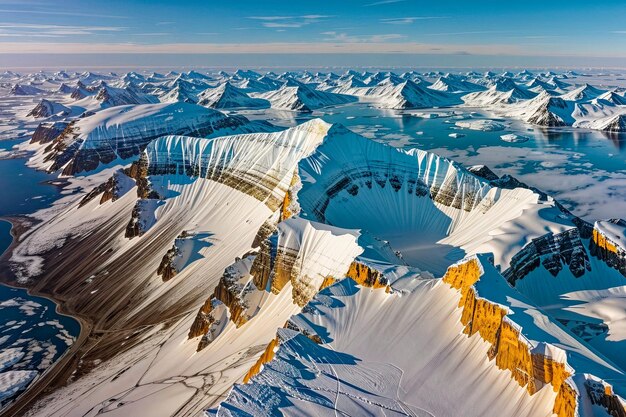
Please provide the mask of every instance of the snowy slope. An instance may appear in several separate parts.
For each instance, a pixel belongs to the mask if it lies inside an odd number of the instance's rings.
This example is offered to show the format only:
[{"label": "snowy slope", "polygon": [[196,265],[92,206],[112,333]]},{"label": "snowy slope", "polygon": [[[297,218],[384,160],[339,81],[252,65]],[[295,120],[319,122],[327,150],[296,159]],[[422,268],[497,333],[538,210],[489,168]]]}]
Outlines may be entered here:
[{"label": "snowy slope", "polygon": [[226,82],[215,88],[210,88],[201,92],[198,96],[198,104],[211,108],[221,109],[230,108],[266,108],[270,106],[269,102],[262,99],[249,97],[245,92],[227,82]]},{"label": "snowy slope", "polygon": [[228,117],[219,112],[188,103],[168,103],[131,106],[117,106],[98,112],[91,116],[80,119],[72,123],[53,142],[51,146],[40,149],[31,162],[52,172],[62,168],[67,175],[96,169],[101,164],[109,164],[118,158],[127,159],[136,155],[153,139],[166,134],[192,134],[200,136],[214,136],[218,133],[233,133],[265,128],[270,125],[250,123],[243,117]]},{"label": "snowy slope", "polygon": [[270,102],[272,108],[308,112],[324,107],[343,104],[356,101],[356,99],[346,95],[324,92],[315,90],[305,85],[290,86],[286,85],[277,90],[261,94],[257,96]]}]

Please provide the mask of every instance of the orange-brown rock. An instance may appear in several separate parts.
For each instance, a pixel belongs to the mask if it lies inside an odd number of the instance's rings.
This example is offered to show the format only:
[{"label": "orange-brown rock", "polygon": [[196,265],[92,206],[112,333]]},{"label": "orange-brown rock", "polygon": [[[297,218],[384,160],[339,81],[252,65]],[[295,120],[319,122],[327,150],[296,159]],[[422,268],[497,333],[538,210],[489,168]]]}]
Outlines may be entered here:
[{"label": "orange-brown rock", "polygon": [[536,391],[535,379],[533,373],[533,363],[529,345],[523,341],[518,330],[511,325],[508,321],[503,320],[496,344],[492,347],[495,351],[495,355],[496,364],[499,369],[507,369],[512,372],[512,376],[522,387],[526,386],[529,394],[533,395]]},{"label": "orange-brown rock", "polygon": [[478,332],[483,339],[489,342],[493,345],[497,342],[498,334],[502,325],[502,318],[506,315],[506,311],[498,305],[481,298],[476,298],[475,292],[471,287],[465,291],[465,296],[460,300],[464,303],[461,320],[465,327],[465,333],[470,336]]},{"label": "orange-brown rock", "polygon": [[562,384],[556,396],[553,411],[558,417],[575,417],[578,399],[577,391],[566,382]]},{"label": "orange-brown rock", "polygon": [[298,172],[294,172],[289,188],[285,195],[284,199],[282,203],[281,212],[281,221],[287,219],[298,213],[292,212],[292,203],[296,195],[295,187],[300,183],[300,179],[297,173]]},{"label": "orange-brown rock", "polygon": [[[626,250],[617,242],[612,241],[609,237],[605,236],[602,232],[594,228],[592,233],[592,237],[589,243],[590,254],[604,261],[608,266],[617,270],[626,278]],[[626,227],[626,220],[614,219],[608,221],[620,226]]]},{"label": "orange-brown rock", "polygon": [[381,272],[371,268],[364,264],[357,261],[353,261],[346,275],[346,276],[352,279],[360,285],[375,288],[387,288],[388,286],[387,280]]},{"label": "orange-brown rock", "polygon": [[555,392],[559,392],[561,386],[570,375],[566,368],[565,364],[558,362],[547,356],[537,353],[532,353],[533,369],[533,375],[540,381],[551,384]]},{"label": "orange-brown rock", "polygon": [[459,289],[468,288],[478,281],[481,273],[479,264],[477,259],[473,258],[468,261],[449,267],[443,279],[443,280],[454,288]]},{"label": "orange-brown rock", "polygon": [[208,318],[208,316],[212,309],[212,305],[213,297],[211,297],[205,301],[205,302],[198,312],[198,313],[192,325],[188,334],[189,339],[197,337],[206,334],[209,329],[211,323]]},{"label": "orange-brown rock", "polygon": [[606,250],[610,252],[617,253],[617,246],[596,229],[594,227],[592,238],[595,244],[600,248]]},{"label": "orange-brown rock", "polygon": [[461,315],[461,322],[465,327],[464,332],[469,336],[478,333],[482,339],[490,343],[491,347],[488,352],[489,359],[494,360],[497,367],[503,370],[509,370],[513,379],[517,381],[520,386],[526,387],[530,395],[534,394],[544,384],[549,383],[558,394],[557,398],[560,403],[554,405],[555,413],[560,412],[564,416],[569,416],[569,412],[576,409],[576,396],[572,397],[576,390],[569,391],[565,380],[571,376],[565,364],[539,353],[532,353],[530,345],[520,333],[519,329],[506,318],[508,311],[501,306],[477,295],[474,285],[480,278],[481,269],[477,259],[473,258],[465,262],[449,267],[442,280],[454,288],[460,290],[461,294],[459,306],[462,310]]},{"label": "orange-brown rock", "polygon": [[320,286],[319,290],[321,291],[322,290],[332,285],[337,281],[334,277],[330,276],[328,276],[324,278],[324,280]]},{"label": "orange-brown rock", "polygon": [[251,378],[258,374],[262,370],[263,365],[267,363],[273,359],[275,351],[279,344],[278,338],[274,338],[268,345],[263,353],[252,367],[244,377],[243,382],[244,384],[249,382]]},{"label": "orange-brown rock", "polygon": [[248,317],[244,314],[246,310],[244,306],[241,303],[242,300],[238,297],[238,294],[233,292],[228,286],[224,276],[222,278],[214,291],[213,297],[227,306],[230,312],[230,318],[237,328],[241,327],[243,325],[248,321]]}]

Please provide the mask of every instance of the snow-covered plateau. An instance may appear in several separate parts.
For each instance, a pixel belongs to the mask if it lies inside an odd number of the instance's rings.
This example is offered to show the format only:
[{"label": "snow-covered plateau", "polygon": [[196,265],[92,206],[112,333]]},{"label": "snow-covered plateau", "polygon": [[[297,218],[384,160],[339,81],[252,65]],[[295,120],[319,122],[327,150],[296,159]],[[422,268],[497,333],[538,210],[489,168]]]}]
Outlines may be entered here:
[{"label": "snow-covered plateau", "polygon": [[[0,74],[0,104],[7,115],[0,134],[20,141],[3,158],[28,157],[27,167],[45,171],[62,193],[50,206],[14,220],[15,243],[0,259],[3,282],[29,288],[58,302],[60,311],[81,319],[81,334],[59,362],[44,372],[15,369],[28,353],[19,347],[0,351],[0,400],[8,414],[32,416],[355,416],[626,416],[626,223],[619,208],[606,220],[581,216],[540,185],[551,183],[539,170],[585,156],[562,151],[513,177],[507,170],[541,152],[524,146],[537,140],[535,129],[570,132],[601,130],[619,145],[626,118],[624,88],[571,72],[465,73],[364,71],[263,73],[240,70],[169,72]],[[599,172],[617,198],[626,185],[618,149],[614,171]],[[481,150],[480,135],[491,135],[502,158],[494,160]],[[435,136],[448,145],[445,156],[419,146]],[[395,132],[371,114],[384,114],[407,129]],[[462,145],[480,165],[467,166],[456,160]],[[344,110],[357,105],[365,114],[357,125]],[[601,206],[600,194],[583,196]]]}]

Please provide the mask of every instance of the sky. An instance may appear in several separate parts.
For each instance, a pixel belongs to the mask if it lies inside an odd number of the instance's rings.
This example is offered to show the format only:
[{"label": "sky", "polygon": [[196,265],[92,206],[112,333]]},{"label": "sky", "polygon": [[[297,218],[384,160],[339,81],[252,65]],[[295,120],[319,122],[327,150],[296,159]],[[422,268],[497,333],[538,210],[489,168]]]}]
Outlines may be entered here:
[{"label": "sky", "polygon": [[319,56],[322,63],[357,61],[367,63],[369,55],[373,65],[406,61],[406,56],[423,56],[426,62],[476,65],[476,62],[519,65],[525,62],[593,65],[626,65],[626,1],[534,0],[513,1],[359,0],[314,1],[244,0],[231,1],[197,0],[177,1],[155,0],[0,0],[0,67],[63,62],[58,56],[81,55],[81,59],[67,58],[66,62],[106,63],[105,56],[117,65],[125,62],[164,63],[177,57],[212,54],[223,63],[270,64],[272,56],[279,63],[308,64],[313,56]]}]

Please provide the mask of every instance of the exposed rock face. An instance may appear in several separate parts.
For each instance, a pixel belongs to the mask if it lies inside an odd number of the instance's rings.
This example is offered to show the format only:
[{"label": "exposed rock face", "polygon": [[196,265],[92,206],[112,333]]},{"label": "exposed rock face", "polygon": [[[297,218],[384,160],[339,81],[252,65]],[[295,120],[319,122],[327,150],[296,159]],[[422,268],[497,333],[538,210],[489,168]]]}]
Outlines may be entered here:
[{"label": "exposed rock face", "polygon": [[299,214],[300,210],[297,200],[297,192],[301,186],[300,179],[297,173],[298,172],[294,172],[292,180],[284,198],[281,209],[281,221],[289,218],[295,215]]},{"label": "exposed rock face", "polygon": [[200,336],[206,334],[209,328],[211,321],[208,315],[212,311],[213,298],[208,298],[205,302],[199,311],[197,316],[192,325],[188,334],[188,338],[192,338]]},{"label": "exposed rock face", "polygon": [[[245,325],[259,310],[260,294],[268,292],[279,295],[288,283],[292,288],[292,302],[302,307],[321,289],[338,279],[343,278],[351,263],[362,250],[357,244],[355,232],[310,222],[299,218],[291,218],[279,224],[275,233],[262,242],[259,252],[238,260],[226,269],[210,300],[218,301],[228,308],[230,320],[238,327]],[[200,310],[189,334],[189,338],[197,337],[200,329],[206,329],[211,321],[209,317],[211,310],[206,302]],[[199,349],[204,346],[202,340]]]},{"label": "exposed rock face", "polygon": [[621,114],[612,118],[603,126],[601,130],[608,132],[614,132],[619,133],[626,132],[626,115]]},{"label": "exposed rock face", "polygon": [[82,81],[78,81],[76,86],[75,87],[72,91],[70,97],[75,100],[80,100],[90,95],[91,93]]},{"label": "exposed rock face", "polygon": [[[603,260],[609,266],[617,270],[626,277],[626,251],[624,248],[625,242],[618,242],[618,234],[607,232],[606,228],[600,225],[596,221],[592,234],[592,239],[590,240],[589,247],[591,255]],[[613,219],[603,223],[618,230],[626,230],[626,221],[619,219]]]},{"label": "exposed rock face", "polygon": [[568,124],[559,114],[560,111],[568,110],[568,104],[561,98],[548,96],[550,95],[545,93],[541,98],[533,112],[526,119],[527,122],[536,125],[548,127],[556,127],[567,126]]},{"label": "exposed rock face", "polygon": [[137,195],[139,199],[136,204],[132,212],[131,218],[125,232],[125,237],[131,239],[134,237],[141,236],[143,230],[141,226],[140,219],[142,208],[144,206],[152,200],[160,200],[161,196],[156,191],[152,190],[147,174],[148,172],[148,161],[146,155],[142,154],[138,161],[133,162],[129,168],[125,170],[125,174],[129,177],[135,180],[137,187]]},{"label": "exposed rock face", "polygon": [[249,383],[250,379],[260,372],[263,366],[263,364],[267,363],[273,359],[275,351],[278,348],[279,342],[277,337],[270,342],[267,346],[264,352],[252,368],[248,372],[244,377],[243,383]]},{"label": "exposed rock face", "polygon": [[503,276],[514,286],[516,281],[523,278],[533,270],[541,265],[555,277],[566,265],[575,277],[580,277],[591,269],[586,249],[581,239],[578,228],[573,228],[556,235],[550,233],[533,240],[512,258],[509,268],[503,272]]},{"label": "exposed rock face", "polygon": [[492,345],[488,353],[490,361],[495,358],[495,365],[500,369],[509,370],[513,378],[532,395],[545,384],[550,384],[557,395],[552,409],[558,417],[574,417],[578,414],[580,395],[579,388],[582,384],[578,380],[582,379],[592,403],[604,407],[610,415],[623,416],[625,411],[618,398],[613,396],[611,387],[603,381],[601,390],[594,382],[593,376],[586,374],[578,375],[566,361],[567,356],[559,348],[543,342],[530,342],[522,333],[522,328],[508,317],[509,313],[508,309],[480,296],[475,286],[483,273],[483,267],[477,258],[471,258],[449,268],[442,281],[461,291],[459,306],[462,310],[461,320],[465,327],[465,333],[469,336],[478,333],[481,338]]},{"label": "exposed rock face", "polygon": [[115,176],[111,176],[106,182],[101,184],[85,195],[79,204],[79,208],[83,206],[87,203],[92,200],[97,196],[101,194],[100,205],[107,201],[114,201],[117,197],[115,192],[116,186],[116,180]]},{"label": "exposed rock face", "polygon": [[476,165],[468,168],[468,171],[479,177],[483,178],[489,181],[493,181],[499,179],[499,177],[488,167],[484,165]]},{"label": "exposed rock face", "polygon": [[148,179],[148,160],[146,155],[142,154],[138,160],[133,162],[130,167],[126,171],[126,175],[131,178],[135,180],[137,184],[137,194],[138,198],[146,198],[150,195],[151,191]]},{"label": "exposed rock face", "polygon": [[[346,275],[346,276],[353,279],[354,281],[363,286],[374,288],[383,288],[390,289],[388,282],[383,273],[361,262],[353,261]],[[330,285],[323,284],[324,287]]]},{"label": "exposed rock face", "polygon": [[45,99],[42,99],[37,106],[32,109],[27,115],[27,117],[41,118],[45,118],[50,117],[54,115],[65,116],[69,115],[71,111],[70,109],[58,103],[55,103]]},{"label": "exposed rock face", "polygon": [[39,124],[31,138],[30,143],[42,143],[40,144],[48,143],[52,141],[60,135],[67,127],[69,123],[65,122],[45,122]]},{"label": "exposed rock face", "polygon": [[607,411],[610,416],[617,417],[626,417],[626,410],[617,396],[613,394],[611,386],[602,381],[598,381],[590,378],[585,380],[584,386],[592,404],[603,407]]},{"label": "exposed rock face", "polygon": [[157,275],[163,276],[162,277],[163,282],[166,282],[173,278],[177,273],[178,271],[173,267],[172,263],[172,259],[179,254],[176,247],[174,246],[168,250],[166,254],[164,255],[162,260],[157,270]]}]

